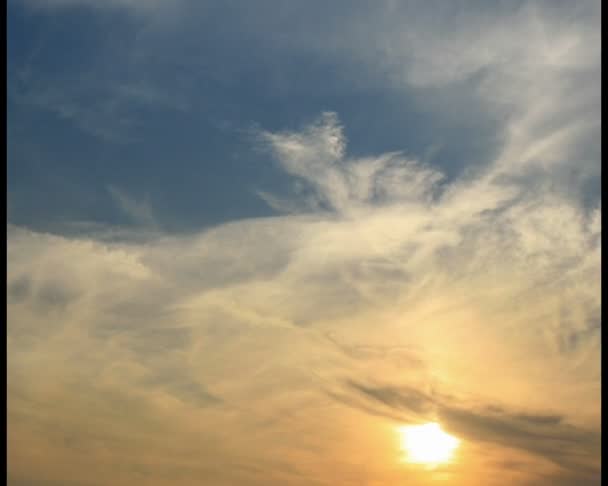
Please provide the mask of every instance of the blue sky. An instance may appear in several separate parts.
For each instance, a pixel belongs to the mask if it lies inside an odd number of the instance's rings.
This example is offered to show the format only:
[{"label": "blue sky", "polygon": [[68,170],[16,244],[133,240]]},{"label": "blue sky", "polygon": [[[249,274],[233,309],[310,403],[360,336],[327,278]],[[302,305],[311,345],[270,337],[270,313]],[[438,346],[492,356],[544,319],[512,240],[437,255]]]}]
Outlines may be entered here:
[{"label": "blue sky", "polygon": [[[319,39],[331,36],[345,9],[337,3],[319,23],[310,9],[294,4],[280,8],[271,2],[245,8],[218,2],[182,10],[163,13],[88,6],[46,7],[44,2],[29,5],[11,1],[8,7],[9,184],[10,220],[16,223],[54,231],[68,219],[110,224],[129,224],[108,191],[110,185],[134,200],[145,200],[157,214],[160,226],[175,230],[193,230],[232,219],[273,214],[255,194],[255,190],[279,190],[289,183],[264,155],[257,152],[248,133],[255,127],[271,130],[294,129],[312,120],[322,111],[339,112],[353,156],[399,150],[431,160],[451,177],[460,173],[465,165],[483,164],[499,146],[501,115],[484,110],[475,100],[475,76],[446,87],[394,87],[384,73],[366,69],[355,59],[344,58],[308,45],[305,37],[319,30]],[[352,18],[364,14],[365,4],[348,3]]]},{"label": "blue sky", "polygon": [[[601,60],[600,1],[424,1],[8,0],[7,243],[8,482],[12,485],[170,485],[317,486],[446,484],[472,486],[599,485],[600,467]],[[417,464],[402,431],[421,424],[435,424],[460,442],[455,454],[440,464]]]}]

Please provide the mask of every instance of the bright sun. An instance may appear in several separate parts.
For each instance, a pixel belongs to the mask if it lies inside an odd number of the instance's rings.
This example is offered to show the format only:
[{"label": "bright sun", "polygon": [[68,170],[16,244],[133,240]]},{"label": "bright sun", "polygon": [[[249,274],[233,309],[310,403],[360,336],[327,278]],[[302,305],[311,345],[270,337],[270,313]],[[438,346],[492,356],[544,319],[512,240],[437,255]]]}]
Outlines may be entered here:
[{"label": "bright sun", "polygon": [[402,448],[407,455],[406,460],[412,463],[425,464],[429,466],[435,466],[439,464],[449,462],[460,442],[458,439],[444,432],[437,423],[429,423],[420,425],[400,427],[401,443]]}]

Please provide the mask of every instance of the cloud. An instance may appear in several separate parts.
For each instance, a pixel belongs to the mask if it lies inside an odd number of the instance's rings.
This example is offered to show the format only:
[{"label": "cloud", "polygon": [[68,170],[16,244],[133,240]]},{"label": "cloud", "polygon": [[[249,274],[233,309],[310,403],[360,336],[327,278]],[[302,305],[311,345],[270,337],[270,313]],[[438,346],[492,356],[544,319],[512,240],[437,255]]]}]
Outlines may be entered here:
[{"label": "cloud", "polygon": [[326,112],[300,133],[277,133],[261,132],[258,137],[266,144],[281,166],[287,173],[301,179],[310,185],[314,195],[309,201],[313,203],[312,208],[324,208],[341,212],[354,211],[363,206],[389,204],[393,202],[423,202],[430,197],[430,192],[443,176],[429,167],[422,167],[415,161],[409,160],[398,153],[387,154],[380,157],[354,160],[345,158],[346,139],[335,113]]},{"label": "cloud", "polygon": [[395,389],[388,387],[384,387],[374,388],[354,382],[348,382],[349,387],[360,393],[377,401],[391,408],[398,409],[405,409],[413,412],[417,414],[422,414],[429,411],[434,401],[424,393],[414,389],[403,388]]},{"label": "cloud", "polygon": [[[362,411],[378,420],[408,421],[436,413],[449,429],[474,443],[487,442],[549,459],[581,478],[596,474],[594,437],[583,432],[598,421],[599,331],[593,324],[599,304],[599,211],[587,211],[548,186],[531,194],[526,184],[494,178],[494,168],[441,185],[441,174],[396,153],[356,160],[348,157],[345,137],[335,114],[325,114],[302,131],[259,134],[281,167],[307,185],[323,210],[299,203],[297,214],[234,222],[188,236],[156,234],[144,239],[96,239],[91,236],[55,236],[8,226],[8,263],[9,416],[19,438],[39,409],[24,412],[16,397],[26,395],[43,402],[55,396],[76,406],[76,391],[84,387],[98,404],[89,406],[92,419],[117,400],[129,399],[161,424],[176,413],[189,455],[197,442],[187,431],[190,420],[212,428],[219,445],[209,456],[221,460],[234,456],[264,461],[284,456],[284,464],[304,464],[301,454],[316,458],[336,441],[306,431],[282,453],[275,446],[262,452],[249,441],[238,441],[230,434],[266,434],[264,441],[306,425],[301,414],[328,419],[327,400]],[[150,215],[129,198],[114,191],[127,212],[145,222]],[[65,380],[52,389],[43,385],[33,370],[40,366]],[[365,377],[380,373],[401,383],[398,387],[367,385]],[[79,415],[66,426],[72,435],[81,427],[103,430]],[[121,461],[142,462],[144,453],[129,453],[120,445]],[[470,400],[521,412],[480,411]],[[143,435],[145,429],[133,424],[116,432],[122,441],[134,430]],[[63,413],[56,409],[37,420],[59,422]],[[24,448],[11,441],[15,454],[27,456]],[[348,393],[335,389],[346,375]],[[159,473],[169,467],[164,462],[153,467]],[[313,473],[298,471],[303,479]]]},{"label": "cloud", "polygon": [[[286,8],[281,11],[281,21],[275,28],[290,32],[284,48],[293,52],[311,52],[342,72],[352,73],[351,79],[363,90],[389,90],[397,103],[400,95],[407,100],[416,100],[439,119],[480,119],[481,123],[496,122],[496,159],[492,161],[497,176],[527,178],[536,173],[545,183],[547,177],[572,197],[580,197],[581,186],[599,176],[599,144],[593,141],[598,139],[600,126],[600,63],[599,18],[600,2],[594,1],[577,6],[542,2],[496,5],[477,5],[471,9],[437,3],[403,3],[386,1],[377,3],[371,9],[360,3],[347,10],[328,11],[326,22],[314,28],[315,36],[309,35],[308,26],[297,26],[297,19],[307,18],[299,8]],[[466,136],[480,137],[479,131]]]},{"label": "cloud", "polygon": [[[329,110],[297,128],[257,130],[254,143],[293,181],[292,192],[263,187],[258,192],[279,214],[272,217],[233,221],[187,234],[165,234],[149,204],[112,185],[109,195],[133,224],[127,229],[80,221],[60,235],[7,226],[7,363],[10,478],[16,484],[37,483],[31,464],[52,483],[101,484],[201,484],[202,478],[215,484],[337,484],[335,480],[425,484],[420,472],[401,465],[390,427],[406,422],[436,419],[465,442],[463,461],[443,471],[468,484],[500,485],[511,484],[591,484],[599,478],[600,320],[601,207],[598,194],[586,199],[584,186],[598,174],[599,42],[594,15],[600,3],[571,7],[536,3],[492,13],[485,7],[460,13],[442,3],[410,16],[421,4],[385,3],[373,9],[359,4],[341,16],[337,6],[307,35],[293,20],[305,7],[290,5],[271,13],[239,12],[225,28],[241,29],[263,46],[268,32],[293,34],[278,48],[290,53],[306,52],[361,74],[352,82],[429,102],[439,117],[456,109],[458,95],[466,90],[477,103],[450,116],[483,118],[488,113],[500,120],[495,155],[452,176],[404,151],[353,155],[339,115]],[[136,82],[124,95],[148,104],[162,101]],[[62,106],[66,98],[43,93],[27,101],[42,106]],[[89,119],[79,105],[64,116]],[[137,45],[141,55],[161,42]],[[168,42],[163,53],[168,58],[176,46]],[[141,8],[134,2],[121,2],[122,7]]]},{"label": "cloud", "polygon": [[108,191],[110,195],[120,209],[122,211],[136,224],[147,226],[153,228],[157,228],[157,223],[150,206],[147,200],[142,202],[137,201],[127,195],[119,189],[113,186],[109,186]]},{"label": "cloud", "polygon": [[[406,387],[367,385],[348,380],[345,384],[346,394],[331,394],[342,402],[386,417],[401,423],[415,423],[426,420],[440,420],[447,430],[465,440],[484,443],[488,442],[514,449],[519,449],[545,457],[581,480],[598,480],[600,476],[599,462],[600,436],[596,431],[583,429],[564,423],[564,417],[557,415],[518,413],[508,412],[498,406],[470,407],[466,408],[455,403],[447,397],[435,394],[431,396],[424,392]],[[362,397],[372,403],[364,404],[352,397],[353,393]],[[383,409],[373,408],[373,404],[382,405]]]},{"label": "cloud", "polygon": [[[600,76],[599,1],[573,5],[538,2],[487,7],[482,4],[469,8],[419,2],[404,4],[387,0],[370,5],[364,3],[336,2],[320,23],[315,9],[321,4],[285,5],[281,9],[241,6],[237,9],[220,3],[177,2],[174,17],[165,11],[171,3],[116,0],[116,4],[149,11],[155,20],[137,28],[125,45],[116,46],[108,38],[95,44],[113,60],[108,68],[102,55],[85,60],[90,73],[84,80],[81,72],[67,79],[52,80],[43,72],[38,83],[32,83],[22,101],[50,109],[98,136],[130,140],[145,121],[136,110],[141,104],[162,109],[208,109],[210,104],[198,87],[210,81],[200,73],[206,73],[227,89],[238,78],[246,75],[252,64],[262,71],[268,91],[278,93],[277,83],[295,90],[299,80],[291,77],[273,83],[274,78],[287,76],[288,59],[314,60],[325,67],[318,75],[327,73],[322,83],[313,82],[315,94],[329,85],[336,85],[332,92],[390,93],[391,103],[413,102],[438,121],[454,120],[448,124],[435,123],[431,128],[454,131],[467,120],[479,120],[479,127],[463,135],[474,140],[473,146],[491,143],[497,154],[494,171],[504,177],[544,181],[550,171],[552,183],[572,197],[580,197],[586,184],[599,176]],[[221,56],[249,54],[242,62],[230,64],[201,56],[202,47],[217,41],[227,50]],[[334,192],[332,203],[339,203],[341,176],[323,167]],[[378,170],[362,162],[342,176],[365,180],[366,170]],[[451,134],[435,132],[432,143],[443,143]],[[91,97],[113,101],[99,106],[90,103]],[[111,5],[115,2],[78,1],[94,5]],[[54,4],[46,0],[30,1],[33,5]],[[371,188],[358,185],[359,197]],[[273,144],[275,150],[289,150],[285,139],[281,148]],[[417,131],[410,127],[393,127],[398,131]],[[332,151],[330,140],[318,141]],[[290,151],[300,142],[292,136]],[[591,201],[593,206],[598,200],[597,189]],[[225,36],[232,39],[231,43],[222,42]],[[172,17],[176,22],[161,21]],[[367,130],[373,132],[370,120]],[[496,128],[483,130],[490,124]]]},{"label": "cloud", "polygon": [[594,431],[581,429],[547,419],[543,414],[531,420],[529,416],[523,420],[521,415],[499,414],[481,414],[469,411],[450,408],[444,408],[440,413],[441,418],[449,429],[460,435],[485,442],[495,442],[508,447],[519,448],[547,458],[584,480],[599,480],[601,476],[598,455],[600,448],[600,435]]}]

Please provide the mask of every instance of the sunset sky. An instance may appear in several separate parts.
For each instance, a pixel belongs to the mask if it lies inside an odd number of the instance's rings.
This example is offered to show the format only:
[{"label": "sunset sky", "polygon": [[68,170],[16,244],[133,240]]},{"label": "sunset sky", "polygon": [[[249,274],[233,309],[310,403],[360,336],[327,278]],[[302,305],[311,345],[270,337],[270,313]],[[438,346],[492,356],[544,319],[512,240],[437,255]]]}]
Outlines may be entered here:
[{"label": "sunset sky", "polygon": [[8,484],[12,486],[398,486],[600,485],[600,296],[601,228],[600,1],[253,0],[8,0],[7,73],[7,302]]}]

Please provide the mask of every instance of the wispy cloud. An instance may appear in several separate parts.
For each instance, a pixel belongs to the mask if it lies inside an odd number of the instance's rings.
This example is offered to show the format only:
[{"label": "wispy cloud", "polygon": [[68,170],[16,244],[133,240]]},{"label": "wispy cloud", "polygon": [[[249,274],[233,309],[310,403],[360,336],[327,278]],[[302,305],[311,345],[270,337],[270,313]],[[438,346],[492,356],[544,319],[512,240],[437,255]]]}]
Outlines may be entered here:
[{"label": "wispy cloud", "polygon": [[147,201],[137,201],[127,195],[119,189],[113,186],[109,186],[108,191],[113,199],[121,210],[135,223],[141,225],[153,228],[157,228],[157,223],[150,205]]},{"label": "wispy cloud", "polygon": [[[342,374],[368,374],[369,356],[375,356],[375,368],[402,382],[398,388],[369,386],[358,380],[349,382],[352,391],[373,401],[356,407],[374,416],[401,419],[435,411],[450,428],[472,442],[483,440],[536,454],[580,473],[583,467],[570,447],[584,448],[582,461],[593,460],[595,439],[578,431],[597,420],[599,329],[593,323],[599,307],[599,208],[589,213],[550,188],[530,194],[525,184],[505,183],[488,172],[438,188],[441,175],[395,153],[353,162],[346,156],[347,146],[336,116],[326,114],[299,133],[262,133],[282,168],[310,185],[314,197],[326,204],[324,211],[302,206],[302,214],[230,223],[191,237],[167,236],[147,242],[102,243],[88,238],[68,239],[9,227],[9,381],[14,389],[46,397],[28,370],[36,362],[73,381],[96,379],[156,407],[188,409],[187,416],[213,414],[230,429],[235,412],[246,402],[253,416],[263,417],[309,403],[314,413]],[[443,395],[476,396],[509,410],[516,406],[529,410],[511,414],[479,412],[436,397],[430,390],[440,390]],[[118,191],[113,193],[126,212],[144,223],[152,214]],[[399,345],[416,348],[395,361],[385,351]],[[346,345],[332,336],[345,333],[363,345]],[[289,430],[289,421],[273,420],[269,430]],[[72,400],[70,389],[58,391],[65,400]],[[9,401],[10,414],[18,413],[14,401]],[[555,373],[560,374],[560,386],[553,386]],[[482,393],[477,384],[490,378]],[[403,365],[409,353],[413,366]],[[554,409],[550,415],[532,411]],[[382,413],[373,402],[389,409]]]},{"label": "wispy cloud", "polygon": [[[565,474],[585,480],[600,480],[600,466],[598,460],[600,445],[600,435],[596,430],[580,428],[564,423],[564,417],[557,415],[507,412],[499,406],[489,405],[483,406],[475,405],[466,407],[440,394],[428,394],[419,390],[406,387],[368,385],[348,380],[345,385],[346,389],[345,393],[332,395],[341,401],[366,411],[375,404],[383,407],[375,407],[375,413],[403,423],[414,423],[425,420],[440,420],[449,431],[466,440],[484,443],[494,443],[504,447],[523,450],[548,459],[564,469]],[[359,395],[366,399],[368,403],[356,401],[353,395]]]},{"label": "wispy cloud", "polygon": [[[159,220],[157,203],[118,181],[104,192],[132,224],[127,228],[88,222],[68,222],[57,235],[9,224],[7,230],[8,447],[11,482],[35,485],[43,473],[49,484],[181,484],[304,485],[428,483],[429,473],[401,463],[393,429],[404,423],[435,420],[463,441],[461,461],[434,472],[468,485],[545,484],[597,484],[599,477],[601,195],[587,196],[585,188],[599,174],[599,31],[595,17],[599,2],[570,7],[542,2],[462,11],[454,5],[388,2],[329,7],[322,23],[313,8],[289,4],[260,13],[243,6],[224,24],[259,49],[277,43],[272,53],[306,53],[343,72],[358,72],[351,83],[427,103],[436,117],[491,117],[497,121],[496,147],[489,158],[448,175],[425,156],[403,151],[353,152],[347,122],[331,109],[283,129],[272,123],[254,131],[254,150],[271,160],[288,182],[284,191],[271,183],[256,189],[277,214],[264,218],[231,220],[203,230],[171,235]],[[195,95],[157,88],[160,80],[126,75],[105,85],[75,83],[71,96],[59,83],[49,87],[28,61],[21,88],[12,90],[13,101],[51,109],[102,137],[123,132],[115,117],[131,118],[133,104],[184,110]],[[200,70],[173,27],[149,22],[156,34],[138,38],[134,66],[162,46],[163,55]],[[105,4],[156,15],[161,4],[118,0]],[[28,1],[29,6],[101,5],[95,1]],[[293,20],[306,12],[315,19],[313,36]],[[92,92],[111,95],[108,105],[85,101]],[[463,91],[475,104],[460,112]],[[187,33],[201,12],[193,8]]]}]

